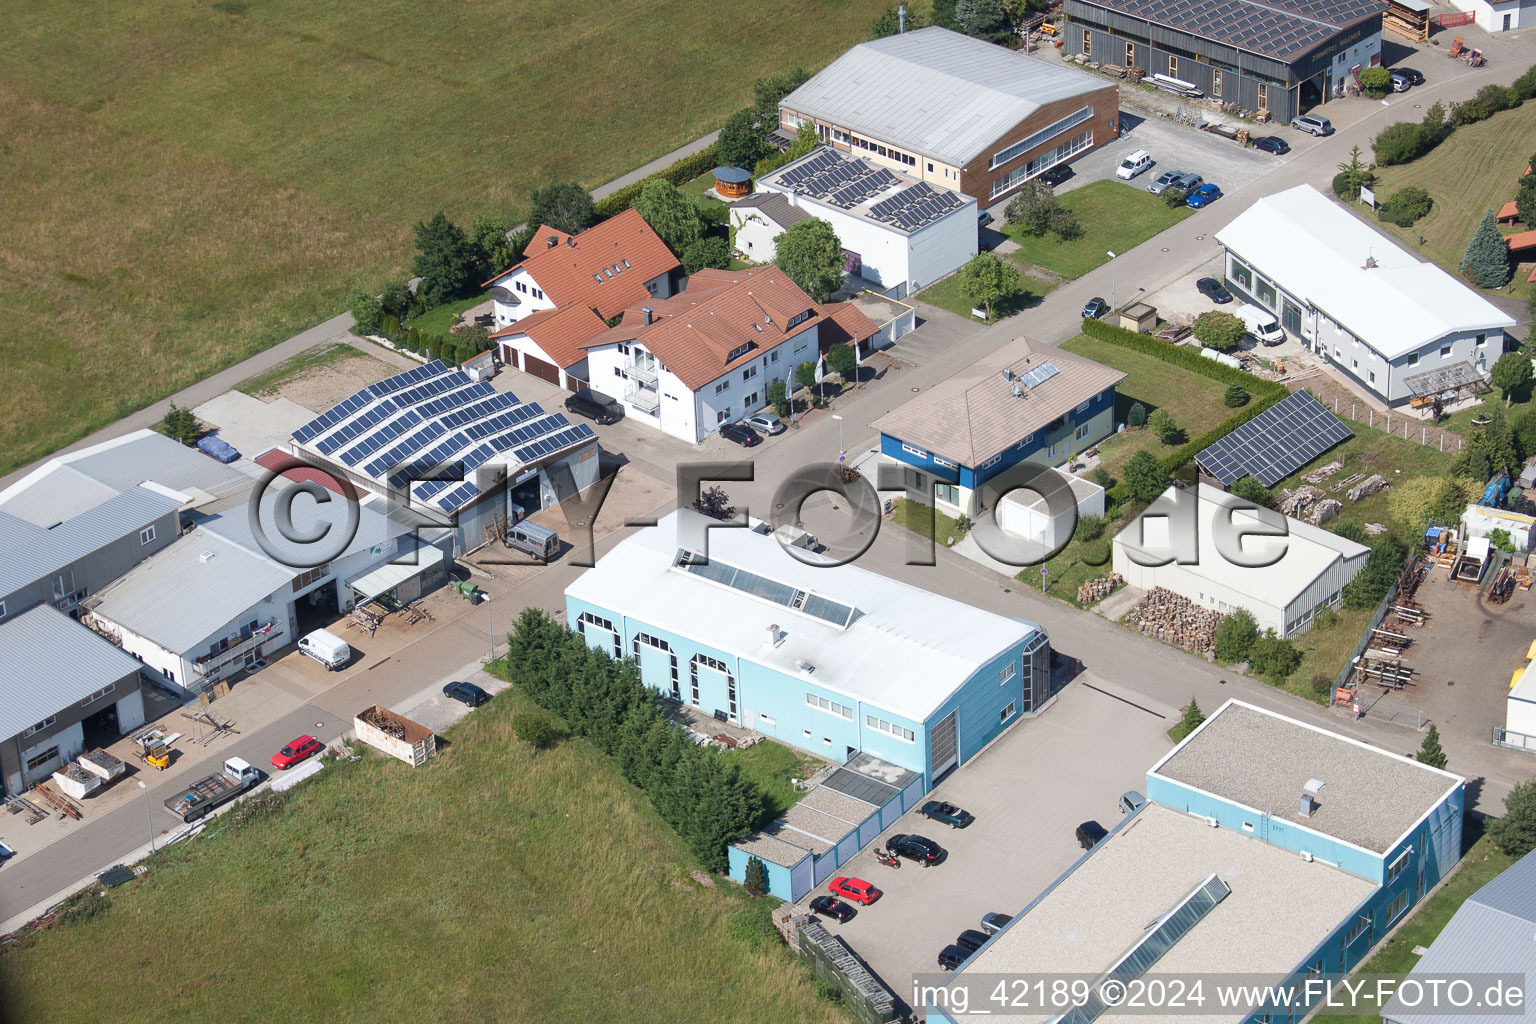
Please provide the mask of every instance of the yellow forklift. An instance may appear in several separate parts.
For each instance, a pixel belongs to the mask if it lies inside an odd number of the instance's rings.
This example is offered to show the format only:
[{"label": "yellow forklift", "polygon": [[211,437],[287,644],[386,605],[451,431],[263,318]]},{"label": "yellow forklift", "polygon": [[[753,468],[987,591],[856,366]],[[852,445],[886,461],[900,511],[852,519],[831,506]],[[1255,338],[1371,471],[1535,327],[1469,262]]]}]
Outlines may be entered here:
[{"label": "yellow forklift", "polygon": [[133,739],[138,748],[136,755],[141,761],[157,770],[163,770],[169,766],[174,742],[180,738],[180,733],[168,733],[161,727],[152,727],[136,735]]}]

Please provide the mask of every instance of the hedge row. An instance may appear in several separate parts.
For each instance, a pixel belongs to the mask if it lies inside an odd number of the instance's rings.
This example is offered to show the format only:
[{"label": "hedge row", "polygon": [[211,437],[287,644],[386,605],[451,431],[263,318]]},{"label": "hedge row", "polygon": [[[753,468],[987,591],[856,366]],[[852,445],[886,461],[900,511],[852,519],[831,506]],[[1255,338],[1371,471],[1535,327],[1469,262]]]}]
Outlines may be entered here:
[{"label": "hedge row", "polygon": [[646,178],[622,187],[613,193],[594,203],[594,211],[600,219],[608,219],[629,209],[646,184],[654,180],[663,179],[679,187],[718,165],[717,145],[712,143],[697,153],[684,157],[663,170]]},{"label": "hedge row", "polygon": [[763,793],[715,750],[696,745],[687,733],[666,721],[657,693],[644,685],[634,659],[617,660],[589,646],[584,637],[552,619],[543,609],[525,608],[509,634],[505,674],[533,701],[564,719],[570,730],[613,758],[625,779],[645,792],[662,818],[671,826],[709,870],[723,872],[728,866],[727,846],[749,834],[764,816],[766,805]]},{"label": "hedge row", "polygon": [[1248,391],[1255,399],[1218,425],[1182,445],[1160,461],[1169,474],[1175,472],[1201,451],[1287,396],[1290,392],[1284,385],[1258,377],[1201,355],[1198,350],[1171,344],[1100,320],[1084,319],[1083,332],[1101,341],[1144,354],[1228,385],[1236,385]]}]

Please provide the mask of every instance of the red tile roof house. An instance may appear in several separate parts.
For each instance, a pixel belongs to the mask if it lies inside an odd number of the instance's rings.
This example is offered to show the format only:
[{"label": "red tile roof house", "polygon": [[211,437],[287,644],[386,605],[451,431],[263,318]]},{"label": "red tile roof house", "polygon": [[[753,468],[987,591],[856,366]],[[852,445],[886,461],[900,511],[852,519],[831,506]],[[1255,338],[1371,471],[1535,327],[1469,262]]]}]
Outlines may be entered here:
[{"label": "red tile roof house", "polygon": [[835,322],[832,307],[818,306],[777,267],[771,265],[736,271],[705,269],[693,275],[679,295],[626,308],[620,324],[583,343],[593,389],[618,399],[633,419],[695,444],[724,425],[767,406],[766,387],[771,380],[792,378],[795,365],[818,360],[822,328],[836,331],[839,339],[866,338],[879,328],[853,306],[838,309]]},{"label": "red tile roof house", "polygon": [[496,328],[490,336],[498,342],[497,354],[503,363],[575,391],[587,377],[584,353],[576,346],[605,328],[605,322],[634,304],[670,296],[681,264],[639,214],[630,209],[575,236],[541,225],[517,264],[483,283],[490,287]]}]

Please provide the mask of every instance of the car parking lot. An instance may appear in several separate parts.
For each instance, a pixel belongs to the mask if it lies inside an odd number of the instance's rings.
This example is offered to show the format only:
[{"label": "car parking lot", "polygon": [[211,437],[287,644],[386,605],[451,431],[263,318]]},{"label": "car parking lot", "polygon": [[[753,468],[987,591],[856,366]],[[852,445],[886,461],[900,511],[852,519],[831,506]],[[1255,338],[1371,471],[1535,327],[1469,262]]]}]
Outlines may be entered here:
[{"label": "car parking lot", "polygon": [[[1146,770],[1170,747],[1165,732],[1178,713],[1084,674],[1067,686],[1038,718],[1021,723],[943,782],[928,797],[958,804],[977,818],[969,827],[958,831],[910,812],[838,872],[873,882],[884,895],[845,924],[827,920],[827,928],[842,936],[900,998],[908,999],[914,973],[934,972],[938,952],[966,929],[979,929],[981,916],[992,911],[1015,915],[1082,855],[1073,833],[1084,820],[1095,819],[1110,828],[1118,818],[1117,801],[1126,790],[1143,790]],[[947,851],[939,863],[927,868],[905,859],[899,871],[878,863],[873,852],[894,834],[915,833],[936,841]]]}]

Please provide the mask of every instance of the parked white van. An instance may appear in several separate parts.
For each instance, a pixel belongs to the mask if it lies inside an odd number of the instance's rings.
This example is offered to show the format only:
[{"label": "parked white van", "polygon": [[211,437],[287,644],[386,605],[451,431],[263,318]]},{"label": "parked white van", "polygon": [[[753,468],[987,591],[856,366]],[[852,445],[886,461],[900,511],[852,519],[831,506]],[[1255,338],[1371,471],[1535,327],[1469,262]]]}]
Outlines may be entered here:
[{"label": "parked white van", "polygon": [[346,641],[325,630],[321,629],[309,633],[300,640],[298,646],[300,651],[313,658],[331,670],[341,670],[352,658],[352,650]]},{"label": "parked white van", "polygon": [[1122,179],[1129,180],[1149,169],[1152,165],[1152,159],[1147,150],[1138,149],[1125,157],[1115,171],[1116,176]]},{"label": "parked white van", "polygon": [[1248,333],[1265,345],[1275,345],[1284,341],[1285,334],[1273,314],[1253,304],[1244,304],[1235,310],[1235,314],[1243,321],[1247,328]]}]

